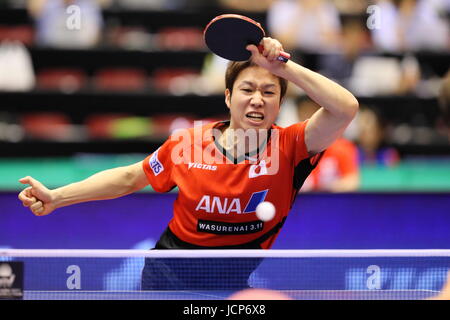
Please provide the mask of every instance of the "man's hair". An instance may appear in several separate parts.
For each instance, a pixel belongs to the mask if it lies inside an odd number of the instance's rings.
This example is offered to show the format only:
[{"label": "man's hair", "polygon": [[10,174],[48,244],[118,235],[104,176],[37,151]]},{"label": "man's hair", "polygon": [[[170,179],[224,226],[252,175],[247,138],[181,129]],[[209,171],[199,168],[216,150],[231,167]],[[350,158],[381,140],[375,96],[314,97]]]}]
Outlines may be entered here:
[{"label": "man's hair", "polygon": [[[232,95],[233,86],[237,78],[242,71],[250,67],[258,66],[252,60],[249,60],[240,62],[233,61],[229,62],[226,70],[225,77],[225,83],[226,89],[230,89],[229,90]],[[280,86],[280,102],[285,95],[287,90],[288,82],[286,79],[276,76],[278,78]]]}]

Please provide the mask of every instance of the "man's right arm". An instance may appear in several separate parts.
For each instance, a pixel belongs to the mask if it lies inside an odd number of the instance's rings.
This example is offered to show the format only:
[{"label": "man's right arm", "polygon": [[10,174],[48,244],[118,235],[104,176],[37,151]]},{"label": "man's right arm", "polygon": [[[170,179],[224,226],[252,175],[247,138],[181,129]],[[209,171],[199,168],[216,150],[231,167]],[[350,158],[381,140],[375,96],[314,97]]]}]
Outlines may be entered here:
[{"label": "man's right arm", "polygon": [[22,202],[24,206],[29,207],[33,214],[38,215],[46,215],[58,208],[78,203],[97,200],[114,199],[137,191],[149,184],[142,165],[142,161],[129,166],[120,167],[99,172],[84,180],[74,183],[52,190],[45,187],[42,183],[31,177],[26,177],[19,180],[21,183],[31,185],[19,194],[19,198]]}]

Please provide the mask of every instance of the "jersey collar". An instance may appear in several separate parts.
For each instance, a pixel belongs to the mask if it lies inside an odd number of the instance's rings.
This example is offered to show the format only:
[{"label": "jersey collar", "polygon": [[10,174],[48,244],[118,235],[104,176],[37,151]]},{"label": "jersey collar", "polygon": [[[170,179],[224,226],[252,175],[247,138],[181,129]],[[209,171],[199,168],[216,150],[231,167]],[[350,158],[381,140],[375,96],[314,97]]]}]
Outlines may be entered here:
[{"label": "jersey collar", "polygon": [[[272,126],[269,130],[267,137],[258,147],[257,149],[247,153],[238,157],[235,157],[224,148],[218,141],[219,136],[213,136],[214,141],[215,145],[222,154],[231,161],[235,164],[241,163],[246,160],[255,161],[259,160],[259,154],[264,151],[267,146],[269,142],[270,136],[271,138]],[[222,121],[216,123],[212,128],[219,129],[221,132],[230,125],[230,120]]]}]

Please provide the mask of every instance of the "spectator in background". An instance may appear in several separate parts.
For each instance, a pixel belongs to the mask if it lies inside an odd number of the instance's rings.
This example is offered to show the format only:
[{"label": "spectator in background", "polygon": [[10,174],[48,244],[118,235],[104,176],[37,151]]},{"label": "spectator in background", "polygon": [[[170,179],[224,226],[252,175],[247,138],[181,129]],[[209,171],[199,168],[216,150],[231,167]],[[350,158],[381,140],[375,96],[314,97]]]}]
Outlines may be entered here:
[{"label": "spectator in background", "polygon": [[357,139],[359,156],[359,163],[367,165],[392,166],[396,165],[400,159],[399,155],[396,149],[386,146],[386,141],[385,136],[386,130],[386,126],[378,112],[373,109],[365,108],[360,109],[357,119],[359,134]]},{"label": "spectator in background", "polygon": [[439,105],[441,114],[442,126],[444,135],[447,136],[449,143],[450,141],[450,70],[449,70],[443,80],[440,88],[438,100],[439,100]]},{"label": "spectator in background", "polygon": [[434,2],[425,0],[377,0],[375,2],[379,9],[381,21],[378,28],[372,28],[372,36],[375,47],[380,50],[391,52],[417,51],[422,50],[445,51],[449,49],[449,36],[450,36],[447,18],[440,15]]},{"label": "spectator in background", "polygon": [[[352,16],[342,18],[342,26],[340,34],[338,49],[336,53],[321,55],[319,57],[319,68],[321,73],[334,80],[358,95],[364,96],[387,95],[401,95],[414,93],[418,85],[421,78],[421,73],[420,66],[416,58],[412,55],[407,55],[402,58],[381,56],[376,54],[373,50],[369,31],[366,26],[366,22],[364,18],[360,18]],[[385,19],[384,11],[382,11],[382,18]]]},{"label": "spectator in background", "polygon": [[367,8],[371,1],[367,0],[333,0],[333,2],[336,7],[341,15],[365,15]]},{"label": "spectator in background", "polygon": [[36,29],[36,44],[40,46],[60,48],[72,48],[81,49],[90,48],[96,46],[99,42],[101,35],[103,24],[100,4],[106,3],[106,1],[90,0],[30,0],[28,4],[28,9],[31,16],[35,19]]},{"label": "spectator in background", "polygon": [[309,52],[327,52],[336,50],[338,43],[338,36],[340,29],[339,13],[333,3],[327,0],[276,0],[269,9],[267,15],[268,32],[275,38],[280,39],[287,51],[295,49],[300,49]]},{"label": "spectator in background", "polygon": [[258,12],[262,13],[266,12],[274,1],[275,0],[257,0],[259,1],[251,0],[218,0],[218,2],[222,8],[235,10],[243,12]]},{"label": "spectator in background", "polygon": [[348,88],[349,84],[348,82],[352,75],[355,62],[362,56],[370,53],[370,43],[368,34],[363,21],[358,18],[343,19],[342,28],[339,37],[339,50],[334,54],[321,55],[319,58],[319,68],[323,74]]},{"label": "spectator in background", "polygon": [[421,78],[421,72],[418,60],[413,55],[407,55],[399,60],[397,57],[375,56],[366,55],[360,57],[355,61],[351,77],[348,80],[348,87],[351,91],[360,96],[372,96],[401,95],[410,94],[415,92]]},{"label": "spectator in background", "polygon": [[[344,138],[340,138],[327,148],[321,157],[317,166],[306,180],[301,190],[302,192],[311,191],[344,192],[352,192],[358,189],[360,182],[360,178],[358,160],[358,151],[356,145],[352,142]],[[301,97],[298,102],[298,113],[300,121],[308,119],[321,107],[308,98]]]},{"label": "spectator in background", "polygon": [[119,7],[134,10],[181,10],[187,7],[189,3],[194,3],[196,4],[202,0],[114,0],[115,5]]},{"label": "spectator in background", "polygon": [[371,30],[371,34],[373,43],[376,49],[383,51],[393,52],[398,51],[399,47],[398,37],[397,33],[396,20],[398,15],[396,6],[393,0],[375,0],[374,2],[378,9],[379,16],[373,16],[381,21],[375,21],[375,26]]},{"label": "spectator in background", "polygon": [[225,89],[225,78],[222,76],[225,72],[229,61],[214,54],[208,53],[205,57],[201,72],[201,78],[204,85],[204,90],[209,94],[218,94],[222,93]]},{"label": "spectator in background", "polygon": [[20,41],[11,41],[7,40],[7,41],[0,42],[0,91],[27,91],[33,89],[35,82],[35,77],[32,60],[28,50]]}]

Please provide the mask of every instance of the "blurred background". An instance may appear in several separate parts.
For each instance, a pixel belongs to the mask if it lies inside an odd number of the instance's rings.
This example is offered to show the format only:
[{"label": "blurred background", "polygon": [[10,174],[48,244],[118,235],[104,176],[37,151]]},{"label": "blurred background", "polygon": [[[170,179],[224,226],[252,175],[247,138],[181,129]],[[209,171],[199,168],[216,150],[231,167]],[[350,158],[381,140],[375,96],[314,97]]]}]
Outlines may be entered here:
[{"label": "blurred background", "polygon": [[[171,204],[175,195],[158,196],[148,187],[140,194],[101,204],[85,204],[63,209],[66,213],[37,218],[28,213],[16,199],[21,186],[17,180],[29,174],[52,188],[83,179],[98,171],[139,161],[158,148],[174,129],[194,126],[194,121],[208,122],[228,119],[223,92],[226,61],[209,53],[203,41],[203,27],[216,15],[227,13],[244,14],[260,22],[270,36],[279,39],[295,61],[336,81],[353,92],[360,102],[360,112],[342,138],[329,148],[319,166],[308,179],[301,191],[305,200],[293,207],[293,219],[306,212],[318,220],[299,221],[305,231],[299,234],[295,228],[280,241],[282,247],[409,247],[449,247],[450,221],[446,214],[450,211],[450,0],[187,0],[0,0],[0,227],[0,246],[26,247],[132,247],[144,240],[144,247],[158,237],[171,217]],[[276,123],[286,126],[308,118],[319,107],[291,85]],[[94,240],[87,236],[81,241],[67,232],[109,231],[111,212],[117,212],[116,223],[123,223],[131,212],[137,215],[127,233],[117,242]],[[364,225],[378,221],[379,225],[365,234],[368,243],[361,241],[360,226],[354,227],[355,220]],[[330,216],[324,216],[323,199],[337,211]],[[394,239],[383,237],[383,228],[393,224]],[[142,228],[146,210],[153,213],[147,227]],[[326,241],[312,230],[329,230]],[[418,231],[426,233],[425,242],[417,242]],[[412,226],[408,234],[397,232],[406,225]],[[139,225],[142,236],[129,241],[127,237],[137,236]],[[333,231],[340,230],[341,241]],[[339,221],[339,228],[330,221]],[[49,240],[42,240],[43,232]]]}]

